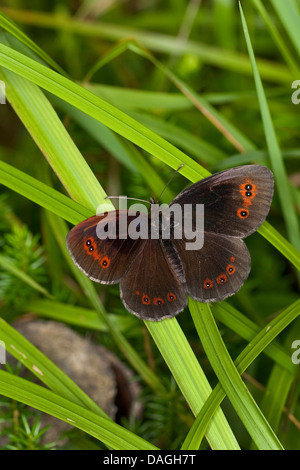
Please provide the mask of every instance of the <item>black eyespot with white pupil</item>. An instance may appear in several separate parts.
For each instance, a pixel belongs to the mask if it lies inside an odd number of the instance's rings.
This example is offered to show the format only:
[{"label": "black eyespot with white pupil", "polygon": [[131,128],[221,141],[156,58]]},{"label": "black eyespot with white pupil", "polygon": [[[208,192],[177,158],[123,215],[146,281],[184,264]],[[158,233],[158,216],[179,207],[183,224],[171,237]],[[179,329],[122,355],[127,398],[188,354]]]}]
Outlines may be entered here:
[{"label": "black eyespot with white pupil", "polygon": [[245,186],[245,190],[250,191],[252,190],[252,185],[250,184],[246,184]]},{"label": "black eyespot with white pupil", "polygon": [[93,252],[94,250],[94,246],[93,248],[92,242],[89,238],[86,242],[86,246],[89,247],[89,252]]}]

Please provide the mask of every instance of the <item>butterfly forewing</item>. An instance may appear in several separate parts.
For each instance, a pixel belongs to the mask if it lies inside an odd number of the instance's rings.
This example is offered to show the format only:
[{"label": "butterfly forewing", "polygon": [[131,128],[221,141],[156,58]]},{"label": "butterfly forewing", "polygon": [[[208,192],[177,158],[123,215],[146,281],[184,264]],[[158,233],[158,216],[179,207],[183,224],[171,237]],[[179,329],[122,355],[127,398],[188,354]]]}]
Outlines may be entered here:
[{"label": "butterfly forewing", "polygon": [[182,192],[172,201],[171,206],[175,203],[177,203],[184,207],[185,204],[204,204],[204,228],[206,232],[218,233],[235,237],[243,238],[254,232],[262,223],[268,214],[273,194],[273,175],[269,169],[260,165],[247,165],[223,171],[194,184]]},{"label": "butterfly forewing", "polygon": [[[97,282],[111,284],[118,283],[125,274],[137,253],[141,240],[134,240],[129,237],[127,232],[128,224],[135,218],[132,216],[128,216],[127,223],[124,234],[124,228],[120,226],[120,211],[113,211],[103,215],[90,217],[74,227],[69,233],[67,237],[67,245],[74,262],[88,277]],[[106,239],[98,239],[99,229],[108,229],[108,234]],[[145,213],[145,221],[149,219]]]}]

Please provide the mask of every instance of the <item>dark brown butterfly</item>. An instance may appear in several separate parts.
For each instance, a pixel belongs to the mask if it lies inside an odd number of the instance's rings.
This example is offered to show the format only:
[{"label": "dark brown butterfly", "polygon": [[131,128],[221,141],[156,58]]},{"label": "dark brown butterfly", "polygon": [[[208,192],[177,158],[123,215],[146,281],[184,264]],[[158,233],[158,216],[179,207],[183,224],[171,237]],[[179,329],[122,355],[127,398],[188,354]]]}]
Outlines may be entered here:
[{"label": "dark brown butterfly", "polygon": [[[192,250],[187,248],[187,239],[184,234],[179,239],[174,236],[175,224],[171,216],[171,230],[169,239],[162,237],[162,218],[155,237],[151,237],[151,216],[153,204],[148,214],[130,215],[128,211],[120,210],[88,218],[73,228],[67,236],[67,245],[75,264],[92,280],[105,284],[120,283],[120,296],[127,310],[142,319],[156,321],[175,316],[184,309],[187,303],[187,295],[201,302],[212,302],[222,300],[238,291],[250,272],[250,256],[243,239],[253,233],[263,222],[268,214],[273,194],[273,175],[268,168],[258,165],[247,165],[223,171],[200,181],[192,185],[178,195],[169,206],[168,218],[174,207],[192,207],[193,217],[198,204],[204,204],[204,228],[202,232],[204,243],[201,249]],[[131,238],[129,229],[132,224],[149,237]],[[98,238],[99,230],[108,234],[106,238]],[[193,218],[192,226],[195,231],[196,224]]]}]

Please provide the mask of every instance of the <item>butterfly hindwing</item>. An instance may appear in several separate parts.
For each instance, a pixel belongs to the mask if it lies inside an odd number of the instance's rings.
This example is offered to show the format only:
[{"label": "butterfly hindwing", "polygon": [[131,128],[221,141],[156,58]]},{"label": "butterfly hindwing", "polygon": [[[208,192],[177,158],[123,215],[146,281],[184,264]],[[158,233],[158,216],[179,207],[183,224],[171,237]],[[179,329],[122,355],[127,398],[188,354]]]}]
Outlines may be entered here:
[{"label": "butterfly hindwing", "polygon": [[120,287],[121,297],[126,308],[141,319],[146,320],[158,321],[167,318],[171,318],[183,310],[187,303],[187,299],[185,293],[185,283],[184,276],[180,262],[171,244],[164,246],[159,239],[150,239],[140,244],[138,253],[126,274],[120,283]]},{"label": "butterfly hindwing", "polygon": [[238,291],[248,276],[250,269],[250,256],[247,248],[243,240],[231,237],[210,233],[204,233],[204,244],[201,250],[185,250],[185,241],[182,239],[172,241],[181,260],[185,274],[187,294],[194,299],[203,302],[219,301],[224,299]]}]

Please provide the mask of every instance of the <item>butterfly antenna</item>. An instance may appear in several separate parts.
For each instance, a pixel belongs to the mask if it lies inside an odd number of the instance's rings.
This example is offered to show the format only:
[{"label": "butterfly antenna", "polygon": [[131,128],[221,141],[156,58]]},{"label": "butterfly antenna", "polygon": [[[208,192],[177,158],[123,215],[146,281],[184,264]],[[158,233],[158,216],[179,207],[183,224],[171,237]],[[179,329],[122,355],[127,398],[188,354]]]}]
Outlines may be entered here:
[{"label": "butterfly antenna", "polygon": [[[138,201],[148,203],[146,204],[151,204],[155,201],[151,198],[151,200],[149,201],[143,199],[135,198],[124,196],[107,196],[103,199],[125,199]],[[171,177],[168,182],[163,189],[157,201],[158,202],[161,197],[163,193],[174,177],[184,165],[185,164],[181,164]]]},{"label": "butterfly antenna", "polygon": [[125,199],[138,201],[148,203],[146,204],[151,204],[151,202],[143,199],[136,198],[124,196],[107,196],[103,199]]},{"label": "butterfly antenna", "polygon": [[165,190],[175,176],[184,165],[184,164],[185,163],[181,164],[178,168],[173,174],[163,189],[157,201],[157,204]]}]

